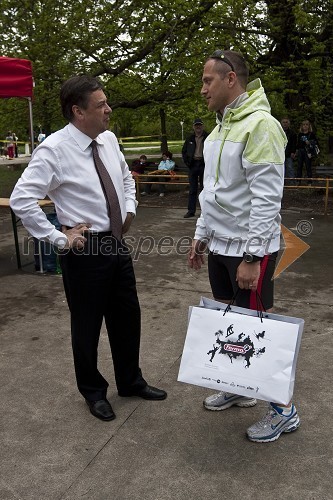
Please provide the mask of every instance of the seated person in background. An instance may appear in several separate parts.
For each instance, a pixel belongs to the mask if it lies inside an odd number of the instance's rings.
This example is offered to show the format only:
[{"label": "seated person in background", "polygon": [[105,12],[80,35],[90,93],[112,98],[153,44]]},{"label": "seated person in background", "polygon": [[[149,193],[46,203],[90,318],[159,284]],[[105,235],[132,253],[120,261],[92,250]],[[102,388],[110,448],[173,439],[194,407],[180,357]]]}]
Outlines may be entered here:
[{"label": "seated person in background", "polygon": [[166,152],[162,154],[162,159],[158,166],[158,170],[161,171],[161,170],[168,171],[168,172],[173,171],[175,167],[175,163],[172,159],[172,153],[169,151]]},{"label": "seated person in background", "polygon": [[[158,166],[158,170],[151,172],[151,175],[169,174],[173,171],[175,167],[175,163],[172,159],[172,153],[168,151],[162,154],[162,159]],[[161,197],[163,197],[165,192],[165,184],[158,184],[158,189]],[[150,194],[151,190],[151,184],[146,184],[144,190],[141,194],[143,195]],[[165,182],[168,179],[164,177],[161,177],[158,180]]]},{"label": "seated person in background", "polygon": [[132,175],[144,174],[145,172],[145,168],[151,166],[156,166],[156,164],[157,163],[148,161],[147,156],[143,154],[137,159],[133,160],[132,164],[130,170],[131,168]]}]

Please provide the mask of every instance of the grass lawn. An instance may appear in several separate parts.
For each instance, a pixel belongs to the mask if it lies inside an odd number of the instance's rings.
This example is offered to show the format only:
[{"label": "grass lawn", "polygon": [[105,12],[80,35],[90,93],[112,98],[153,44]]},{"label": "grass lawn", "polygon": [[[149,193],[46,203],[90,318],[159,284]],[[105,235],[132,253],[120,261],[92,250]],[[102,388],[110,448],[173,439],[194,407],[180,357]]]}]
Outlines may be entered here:
[{"label": "grass lawn", "polygon": [[4,167],[0,167],[0,198],[9,198],[12,191],[17,181],[21,175],[25,167],[20,165],[14,166],[14,165],[8,168]]},{"label": "grass lawn", "polygon": [[[158,141],[146,143],[142,142],[135,142],[123,141],[122,144],[125,150],[125,154],[137,154],[138,156],[142,154],[151,155],[157,155],[160,159],[161,155],[160,150],[162,144]],[[179,141],[168,141],[168,148],[173,154],[177,154],[181,153],[183,142]]]}]

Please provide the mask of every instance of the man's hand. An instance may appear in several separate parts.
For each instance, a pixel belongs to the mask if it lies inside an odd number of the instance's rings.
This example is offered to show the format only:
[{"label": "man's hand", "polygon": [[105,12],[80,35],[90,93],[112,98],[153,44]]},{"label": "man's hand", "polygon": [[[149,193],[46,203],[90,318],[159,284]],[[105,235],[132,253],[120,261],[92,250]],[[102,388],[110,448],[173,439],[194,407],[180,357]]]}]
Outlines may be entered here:
[{"label": "man's hand", "polygon": [[67,242],[64,249],[77,248],[79,249],[84,247],[84,245],[87,240],[83,235],[84,232],[89,231],[91,224],[89,223],[80,223],[68,230],[66,226],[62,226],[62,232],[67,236]]},{"label": "man's hand", "polygon": [[238,266],[236,276],[236,280],[238,283],[239,288],[244,289],[256,290],[258,285],[258,281],[260,276],[260,261],[249,263],[242,261],[240,265]]},{"label": "man's hand", "polygon": [[131,225],[134,218],[134,214],[128,212],[125,220],[123,226],[122,230],[123,234],[127,233],[130,228]]},{"label": "man's hand", "polygon": [[188,254],[188,263],[189,267],[194,269],[197,270],[201,269],[202,265],[204,262],[204,255],[203,255],[207,247],[207,243],[205,241],[201,240],[193,240],[192,242],[192,246]]}]

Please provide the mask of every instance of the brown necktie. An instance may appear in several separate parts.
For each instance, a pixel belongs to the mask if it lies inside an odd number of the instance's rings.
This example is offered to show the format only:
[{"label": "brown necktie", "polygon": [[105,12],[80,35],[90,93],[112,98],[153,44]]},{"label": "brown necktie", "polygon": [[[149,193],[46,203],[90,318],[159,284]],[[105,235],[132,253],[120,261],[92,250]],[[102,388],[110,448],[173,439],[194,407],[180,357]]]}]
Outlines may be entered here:
[{"label": "brown necktie", "polygon": [[116,240],[121,240],[122,236],[122,218],[121,211],[117,194],[112,180],[109,174],[98,153],[97,144],[94,139],[91,143],[92,152],[95,165],[102,187],[106,200],[108,208],[108,213],[110,218],[112,234],[118,239]]}]

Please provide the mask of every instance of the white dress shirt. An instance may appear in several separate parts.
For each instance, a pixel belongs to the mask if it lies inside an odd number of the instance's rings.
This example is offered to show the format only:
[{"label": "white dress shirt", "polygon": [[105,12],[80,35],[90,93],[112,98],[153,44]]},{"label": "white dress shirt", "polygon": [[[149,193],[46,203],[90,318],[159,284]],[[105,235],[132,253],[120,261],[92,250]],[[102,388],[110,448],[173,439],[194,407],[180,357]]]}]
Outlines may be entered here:
[{"label": "white dress shirt", "polygon": [[[91,223],[91,231],[104,232],[110,230],[110,220],[108,215],[106,202],[98,175],[96,171],[90,146],[92,139],[76,128],[73,124],[69,123],[66,127],[48,137],[34,150],[31,161],[16,184],[10,199],[10,206],[32,236],[52,243],[62,249],[65,245],[67,238],[64,234],[56,229],[47,219],[45,214],[37,203],[37,199],[44,199],[47,195],[54,202],[59,223],[66,226],[72,227],[79,223]],[[122,215],[124,221],[128,212],[135,213],[137,204],[135,197],[135,183],[124,157],[120,150],[116,137],[112,132],[107,131],[96,137],[99,154],[113,181],[118,197]]]}]

